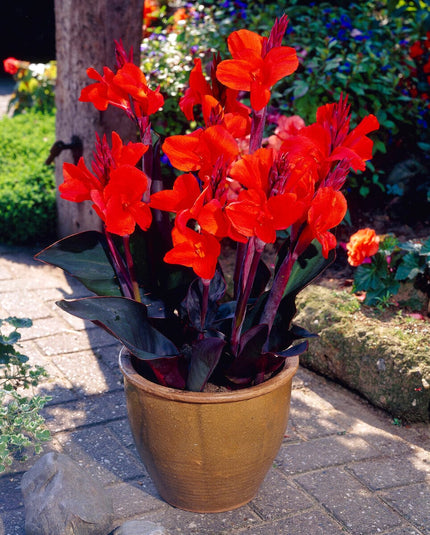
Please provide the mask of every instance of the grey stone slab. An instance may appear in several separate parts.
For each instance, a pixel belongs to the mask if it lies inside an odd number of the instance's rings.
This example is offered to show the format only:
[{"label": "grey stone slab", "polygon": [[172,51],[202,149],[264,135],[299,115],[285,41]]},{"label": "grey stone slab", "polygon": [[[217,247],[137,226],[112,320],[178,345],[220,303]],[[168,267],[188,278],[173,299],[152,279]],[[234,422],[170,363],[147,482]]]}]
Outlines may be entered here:
[{"label": "grey stone slab", "polygon": [[319,510],[306,511],[307,512],[284,518],[276,521],[253,527],[244,531],[234,531],[233,534],[245,533],[249,535],[340,535],[345,534],[345,530],[334,520]]},{"label": "grey stone slab", "polygon": [[393,507],[409,521],[426,535],[430,534],[430,485],[427,483],[419,483],[391,490],[381,495],[387,503]]},{"label": "grey stone slab", "polygon": [[[252,533],[256,526],[260,525],[262,521],[251,509],[248,505],[235,510],[222,513],[208,514],[203,514],[188,512],[169,506],[167,508],[145,515],[145,519],[163,525],[170,535],[180,534],[187,535],[215,535],[228,534],[241,529],[246,533]],[[274,531],[268,531],[267,534],[272,534]]]},{"label": "grey stone slab", "polygon": [[114,372],[96,357],[92,351],[84,351],[73,353],[60,355],[55,360],[55,364],[78,392],[83,395],[90,395],[123,389],[120,371]]},{"label": "grey stone slab", "polygon": [[42,413],[46,420],[47,427],[54,433],[73,429],[80,427],[107,421],[111,421],[127,416],[124,393],[120,391],[117,391],[95,396],[89,396],[83,399],[57,405],[51,405],[44,408]]},{"label": "grey stone slab", "polygon": [[271,469],[265,479],[256,497],[252,500],[251,505],[256,512],[260,516],[265,520],[273,520],[295,512],[303,511],[312,507],[313,503],[305,494],[295,487],[276,469]]},{"label": "grey stone slab", "polygon": [[57,435],[57,439],[62,446],[65,452],[69,454],[71,458],[81,465],[93,471],[94,476],[106,485],[120,481],[129,480],[146,477],[146,470],[142,463],[116,440],[116,438],[110,430],[105,426],[96,426],[83,429],[70,433]]},{"label": "grey stone slab", "polygon": [[283,444],[277,457],[276,462],[280,469],[286,474],[291,475],[325,467],[378,456],[378,452],[360,437],[345,435],[334,435],[296,444]]},{"label": "grey stone slab", "polygon": [[114,507],[115,521],[118,525],[126,519],[145,515],[152,511],[170,507],[159,496],[152,482],[149,477],[144,477],[137,481],[133,481],[114,485],[107,488],[107,492],[111,495]]},{"label": "grey stone slab", "polygon": [[[353,474],[359,478],[366,486],[373,490],[377,490],[421,482],[426,480],[430,481],[430,462],[426,462],[424,456],[414,455],[416,456],[388,457],[356,463],[349,467]],[[426,457],[430,460],[430,456],[427,453]]]},{"label": "grey stone slab", "polygon": [[353,477],[337,467],[298,476],[295,480],[320,503],[354,535],[374,535],[379,532],[402,525],[402,518],[376,496],[370,492]]},{"label": "grey stone slab", "polygon": [[21,488],[24,499],[26,533],[36,535],[50,535],[64,533],[78,533],[82,535],[98,535],[106,533],[110,530],[114,518],[112,501],[111,497],[89,471],[82,468],[68,456],[61,453],[50,452],[39,459],[30,470],[23,475],[21,482]]}]

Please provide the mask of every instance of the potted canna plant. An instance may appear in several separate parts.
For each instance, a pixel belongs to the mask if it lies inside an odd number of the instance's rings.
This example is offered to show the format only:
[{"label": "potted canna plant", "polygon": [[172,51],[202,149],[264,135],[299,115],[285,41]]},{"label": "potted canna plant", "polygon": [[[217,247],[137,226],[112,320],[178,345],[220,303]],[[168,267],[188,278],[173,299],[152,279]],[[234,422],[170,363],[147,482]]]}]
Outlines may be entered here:
[{"label": "potted canna plant", "polygon": [[[231,33],[227,41],[232,58],[223,60],[216,54],[206,78],[200,60],[196,58],[189,85],[179,104],[188,120],[201,121],[201,126],[190,133],[161,140],[151,127],[150,117],[164,105],[160,91],[150,89],[145,76],[118,42],[116,71],[105,67],[102,75],[90,67],[87,72],[93,83],[82,90],[80,99],[103,111],[110,105],[121,108],[136,125],[141,141],[125,144],[114,131],[111,140],[97,138],[91,169],[81,159],[77,165],[65,163],[60,196],[73,202],[91,201],[103,224],[103,232],[87,231],[62,239],[36,255],[39,260],[60,267],[81,281],[96,296],[57,303],[63,310],[101,326],[124,344],[119,360],[124,379],[130,423],[139,452],[162,497],[175,506],[194,511],[211,512],[236,508],[252,499],[277,454],[287,423],[292,379],[298,365],[298,355],[307,349],[310,333],[293,323],[296,295],[334,260],[336,239],[331,231],[342,221],[348,207],[341,190],[350,169],[363,170],[372,153],[372,141],[366,135],[379,127],[375,116],[366,116],[357,127],[351,130],[348,98],[319,107],[315,123],[305,127],[296,119],[291,129],[287,120],[277,140],[263,138],[272,85],[298,68],[296,50],[281,44],[289,21],[284,15],[276,20],[268,38],[244,29]],[[221,266],[220,257],[226,240],[236,256],[229,286]],[[272,270],[263,259],[267,243],[277,250]],[[167,158],[171,166],[162,174],[160,160]]]}]

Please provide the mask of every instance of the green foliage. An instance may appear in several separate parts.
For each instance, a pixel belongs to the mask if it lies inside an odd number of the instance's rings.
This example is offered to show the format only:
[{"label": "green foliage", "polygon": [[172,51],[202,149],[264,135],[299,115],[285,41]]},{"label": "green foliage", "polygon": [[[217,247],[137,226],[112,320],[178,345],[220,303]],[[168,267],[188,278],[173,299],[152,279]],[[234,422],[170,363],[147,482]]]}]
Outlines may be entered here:
[{"label": "green foliage", "polygon": [[31,397],[23,395],[24,390],[38,385],[42,377],[47,375],[45,370],[39,366],[34,367],[28,364],[28,357],[19,352],[14,346],[19,342],[21,335],[18,330],[32,325],[31,319],[10,317],[0,321],[0,349],[0,472],[5,471],[7,466],[11,465],[14,459],[26,460],[25,451],[32,446],[36,454],[42,450],[42,442],[50,440],[50,435],[39,412],[40,410],[50,398],[36,395]]},{"label": "green foliage", "polygon": [[30,112],[12,117],[3,117],[0,121],[0,242],[17,243],[39,242],[52,238],[55,230],[55,182],[53,168],[43,164],[49,154],[49,150],[55,139],[55,118],[53,114],[46,114]]},{"label": "green foliage", "polygon": [[373,256],[370,263],[360,265],[354,273],[354,291],[366,291],[366,297],[364,303],[371,306],[384,306],[390,304],[390,298],[398,293],[401,282],[412,281],[415,287],[430,297],[430,237],[426,242],[415,241],[399,242],[395,236],[387,235],[381,243],[378,253]]}]

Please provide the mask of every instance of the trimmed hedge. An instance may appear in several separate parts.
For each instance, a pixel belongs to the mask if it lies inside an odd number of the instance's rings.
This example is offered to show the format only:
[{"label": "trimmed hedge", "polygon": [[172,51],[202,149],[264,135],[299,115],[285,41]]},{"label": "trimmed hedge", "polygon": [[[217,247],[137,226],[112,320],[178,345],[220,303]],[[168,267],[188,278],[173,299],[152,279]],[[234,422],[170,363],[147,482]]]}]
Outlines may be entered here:
[{"label": "trimmed hedge", "polygon": [[30,112],[12,117],[3,117],[0,121],[0,242],[18,244],[38,243],[50,240],[55,236],[56,220],[54,167],[43,164],[55,139],[55,115]]}]

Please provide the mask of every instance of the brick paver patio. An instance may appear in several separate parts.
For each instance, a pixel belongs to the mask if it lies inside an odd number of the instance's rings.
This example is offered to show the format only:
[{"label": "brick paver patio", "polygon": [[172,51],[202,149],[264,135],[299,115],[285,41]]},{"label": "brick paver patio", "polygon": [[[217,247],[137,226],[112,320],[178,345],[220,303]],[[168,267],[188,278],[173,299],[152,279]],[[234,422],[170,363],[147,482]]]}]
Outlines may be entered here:
[{"label": "brick paver patio", "polygon": [[[23,329],[22,351],[30,357],[32,362],[44,365],[50,376],[39,389],[53,398],[44,411],[53,438],[44,451],[57,450],[68,454],[104,485],[113,496],[116,519],[113,528],[130,519],[147,519],[164,526],[169,534],[253,534],[323,535],[352,534],[419,535],[430,534],[430,425],[395,426],[390,416],[374,408],[354,394],[301,368],[294,381],[289,428],[277,459],[257,497],[248,505],[232,512],[206,515],[181,511],[166,504],[158,495],[137,455],[128,426],[121,377],[117,364],[119,344],[99,329],[61,311],[55,304],[55,300],[86,295],[86,290],[77,282],[65,277],[62,271],[36,262],[32,257],[36,250],[0,245],[0,318],[11,315],[33,318],[33,328]],[[24,534],[24,512],[20,486],[21,474],[35,462],[33,457],[25,464],[15,463],[10,472],[0,478],[0,535]]]}]

